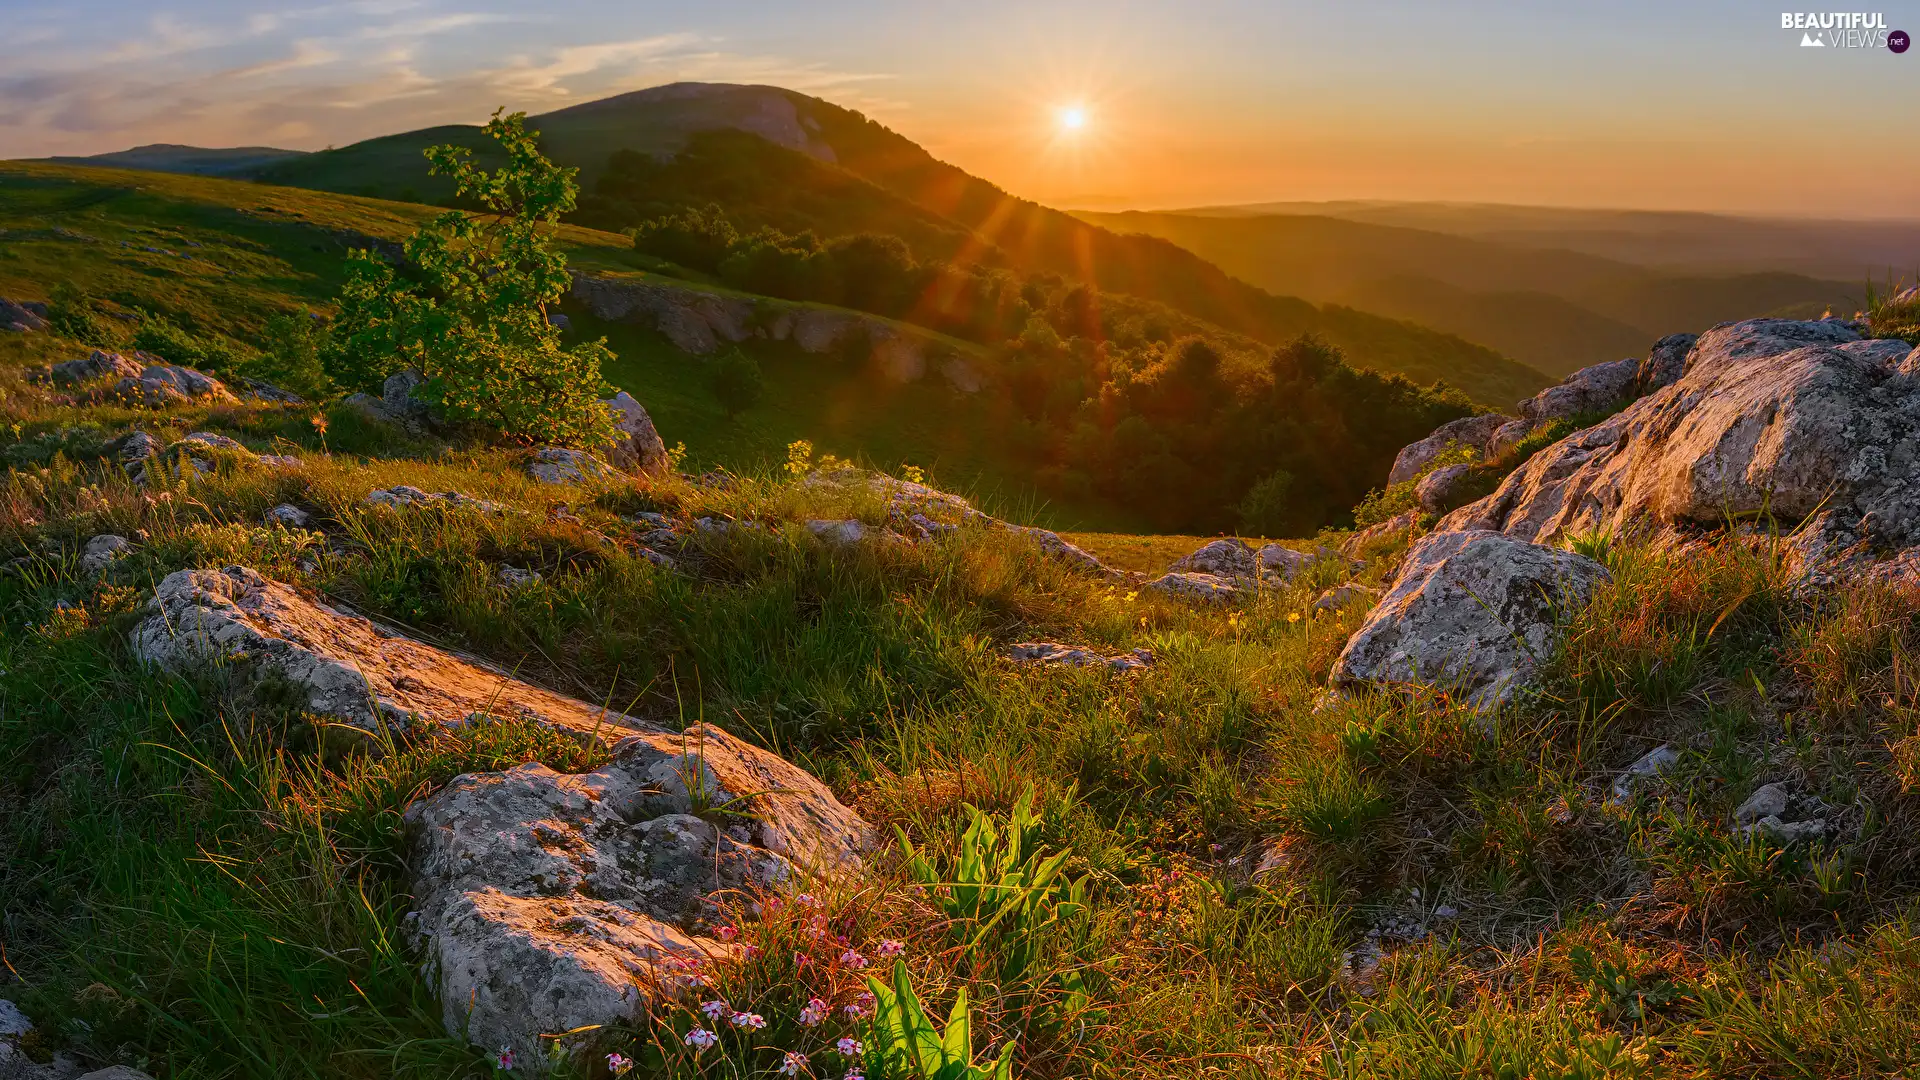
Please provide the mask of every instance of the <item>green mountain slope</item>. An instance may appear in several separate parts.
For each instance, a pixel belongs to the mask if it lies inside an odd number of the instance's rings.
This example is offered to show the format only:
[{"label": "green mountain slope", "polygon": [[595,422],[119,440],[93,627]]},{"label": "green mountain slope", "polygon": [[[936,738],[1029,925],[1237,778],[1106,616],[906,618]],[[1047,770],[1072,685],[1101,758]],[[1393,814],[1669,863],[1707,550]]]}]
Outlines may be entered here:
[{"label": "green mountain slope", "polygon": [[[582,170],[582,181],[604,197],[583,201],[582,220],[614,228],[644,216],[716,201],[745,228],[811,229],[824,238],[873,231],[897,234],[923,259],[959,260],[1075,279],[1163,304],[1234,333],[1275,345],[1307,332],[1321,333],[1362,365],[1427,382],[1442,378],[1484,404],[1505,407],[1551,381],[1538,371],[1451,334],[1362,312],[1334,313],[1237,279],[1207,260],[1162,239],[1123,235],[1015,196],[936,159],[916,144],[855,112],[806,95],[771,87],[677,84],[628,94],[531,118],[546,154]],[[444,198],[445,187],[427,174],[420,150],[440,142],[479,146],[478,128],[444,127],[390,136],[279,163],[256,174],[273,183],[395,198]],[[627,170],[608,168],[619,151],[632,152]]]},{"label": "green mountain slope", "polygon": [[56,163],[121,168],[215,176],[243,176],[252,175],[277,162],[304,156],[304,152],[267,147],[205,148],[175,144],[150,144],[121,151],[83,157],[57,157],[50,160]]},{"label": "green mountain slope", "polygon": [[1303,214],[1229,215],[1222,213],[1087,213],[1078,216],[1111,228],[1165,238],[1266,289],[1412,320],[1495,348],[1557,376],[1586,365],[1640,353],[1649,341],[1679,328],[1702,329],[1717,322],[1787,310],[1799,312],[1847,304],[1859,288],[1791,273],[1679,274],[1576,251],[1523,246],[1401,226]]}]

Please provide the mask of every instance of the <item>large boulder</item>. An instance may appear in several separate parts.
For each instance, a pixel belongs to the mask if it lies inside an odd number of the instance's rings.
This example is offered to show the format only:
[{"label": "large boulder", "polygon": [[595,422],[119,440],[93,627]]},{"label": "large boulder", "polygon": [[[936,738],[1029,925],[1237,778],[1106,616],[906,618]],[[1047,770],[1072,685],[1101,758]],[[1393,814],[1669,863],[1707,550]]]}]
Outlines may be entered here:
[{"label": "large boulder", "polygon": [[1346,644],[1331,674],[1336,685],[1401,684],[1434,685],[1459,693],[1476,709],[1491,709],[1508,700],[1529,683],[1537,664],[1553,653],[1558,618],[1589,600],[1593,588],[1610,577],[1602,565],[1572,552],[1525,542],[1494,532],[1474,531],[1429,535],[1409,550],[1386,594]]},{"label": "large boulder", "polygon": [[1636,395],[1645,395],[1677,382],[1685,373],[1687,356],[1700,335],[1691,333],[1679,333],[1662,337],[1651,346],[1648,357],[1641,363],[1636,378]]},{"label": "large boulder", "polygon": [[1860,339],[1851,327],[1837,322],[1761,319],[1715,326],[1691,348],[1684,377],[1604,421],[1545,448],[1507,478],[1493,494],[1447,515],[1436,531],[1496,530],[1524,540],[1550,542],[1565,535],[1596,530],[1618,532],[1652,523],[1716,525],[1736,517],[1768,514],[1791,523],[1825,510],[1833,515],[1822,528],[1823,546],[1847,531],[1897,549],[1920,541],[1920,381],[1897,376],[1896,349]]},{"label": "large boulder", "polygon": [[1474,466],[1467,464],[1454,464],[1435,469],[1420,480],[1415,489],[1416,502],[1424,512],[1435,514],[1444,513],[1465,499],[1464,493],[1475,474]]},{"label": "large boulder", "polygon": [[1256,554],[1245,542],[1235,538],[1224,538],[1212,541],[1171,564],[1168,571],[1176,573],[1201,573],[1227,578],[1254,579],[1258,569]]},{"label": "large boulder", "polygon": [[559,1044],[562,1055],[582,1059],[606,1047],[612,1027],[642,1022],[650,1007],[692,986],[703,963],[738,949],[711,936],[716,894],[751,894],[793,888],[811,880],[856,874],[873,839],[872,829],[808,773],[709,724],[676,734],[640,733],[620,742],[610,763],[584,775],[566,775],[535,763],[500,773],[466,774],[407,811],[419,931],[440,996],[447,1030],[491,1051],[510,1049],[526,1071],[545,1072],[554,1035],[576,1033]]},{"label": "large boulder", "polygon": [[1484,414],[1458,419],[1442,425],[1424,439],[1407,446],[1400,451],[1389,474],[1388,484],[1397,484],[1416,478],[1429,464],[1451,445],[1471,448],[1481,457],[1486,457],[1495,432],[1514,421],[1513,417],[1500,414]]},{"label": "large boulder", "polygon": [[527,719],[573,735],[584,742],[611,743],[646,726],[633,718],[540,689],[497,670],[383,630],[369,621],[312,600],[247,568],[231,567],[220,570],[182,570],[162,580],[148,606],[149,616],[132,632],[133,653],[144,661],[175,672],[203,671],[222,665],[250,685],[290,688],[310,712],[368,732],[425,725],[456,727],[492,719]]},{"label": "large boulder", "polygon": [[1582,413],[1607,412],[1633,399],[1642,363],[1636,359],[1625,359],[1590,366],[1575,372],[1556,385],[1519,404],[1518,410],[1523,418],[1535,422],[1574,416]]},{"label": "large boulder", "polygon": [[644,407],[625,391],[621,391],[603,403],[614,413],[616,439],[608,451],[609,460],[617,467],[642,474],[663,475],[669,471],[670,465],[666,447]]},{"label": "large boulder", "polygon": [[550,484],[576,484],[614,476],[614,469],[588,452],[560,447],[545,447],[535,451],[527,466],[528,475],[538,482]]},{"label": "large boulder", "polygon": [[139,360],[116,352],[95,350],[86,358],[54,364],[47,371],[51,382],[57,386],[78,386],[109,379],[138,378],[148,366]]},{"label": "large boulder", "polygon": [[47,330],[48,324],[46,305],[32,302],[18,302],[0,298],[0,331],[25,332],[37,332]]}]

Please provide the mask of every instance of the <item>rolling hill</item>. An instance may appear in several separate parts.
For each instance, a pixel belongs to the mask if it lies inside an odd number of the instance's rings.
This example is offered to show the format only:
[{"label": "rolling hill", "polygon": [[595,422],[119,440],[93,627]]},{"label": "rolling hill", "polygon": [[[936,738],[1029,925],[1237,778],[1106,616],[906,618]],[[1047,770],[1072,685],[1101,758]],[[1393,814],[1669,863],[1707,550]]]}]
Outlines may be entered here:
[{"label": "rolling hill", "polygon": [[[529,119],[552,159],[578,167],[588,190],[606,189],[612,156],[626,150],[667,177],[649,174],[647,205],[605,195],[599,203],[583,200],[582,222],[617,226],[635,215],[716,201],[743,227],[809,228],[824,238],[873,231],[899,234],[921,259],[957,260],[1088,282],[1103,290],[1153,301],[1228,331],[1274,346],[1311,331],[1344,348],[1355,363],[1429,384],[1442,379],[1490,407],[1506,407],[1552,380],[1492,348],[1412,323],[1355,310],[1338,310],[1267,291],[1172,243],[1149,237],[1123,235],[1012,195],[935,158],[918,145],[859,114],[813,97],[774,87],[676,83],[580,105]],[[248,174],[268,183],[410,201],[444,199],[449,191],[428,174],[421,150],[441,142],[480,147],[479,128],[446,126],[399,134],[276,162]]]},{"label": "rolling hill", "polygon": [[250,176],[275,163],[304,156],[306,152],[266,147],[206,148],[174,144],[149,144],[127,150],[83,157],[58,157],[51,159],[55,163],[88,165],[215,176]]},{"label": "rolling hill", "polygon": [[1859,297],[1860,287],[1778,271],[1717,274],[1653,268],[1581,251],[1535,246],[1332,216],[1287,213],[1241,214],[1211,211],[1188,213],[1080,213],[1081,217],[1118,231],[1155,236],[1171,241],[1266,289],[1415,321],[1489,346],[1559,376],[1593,363],[1641,354],[1647,343],[1676,327],[1703,329],[1717,322],[1771,313],[1816,314],[1829,304],[1839,311]]}]

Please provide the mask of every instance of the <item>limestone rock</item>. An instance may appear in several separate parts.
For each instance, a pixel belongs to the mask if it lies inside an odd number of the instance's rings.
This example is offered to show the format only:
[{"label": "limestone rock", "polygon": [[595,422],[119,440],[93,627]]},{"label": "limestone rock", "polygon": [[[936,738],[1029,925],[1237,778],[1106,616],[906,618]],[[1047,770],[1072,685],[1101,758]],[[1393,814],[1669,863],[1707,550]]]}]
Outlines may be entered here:
[{"label": "limestone rock", "polygon": [[1408,551],[1386,595],[1349,640],[1336,663],[1331,681],[1340,686],[1400,683],[1439,686],[1462,693],[1475,708],[1490,709],[1509,700],[1530,681],[1537,664],[1551,654],[1556,641],[1556,616],[1585,603],[1596,585],[1610,578],[1604,567],[1575,553],[1524,542],[1492,531],[1430,534]]},{"label": "limestone rock", "polygon": [[1420,480],[1415,489],[1416,500],[1423,511],[1435,514],[1443,513],[1452,508],[1457,501],[1463,501],[1460,493],[1475,474],[1474,466],[1467,464],[1454,464],[1435,469]]},{"label": "limestone rock", "polygon": [[1685,373],[1687,355],[1699,338],[1698,334],[1680,333],[1662,337],[1651,346],[1648,357],[1641,363],[1636,375],[1635,389],[1637,396],[1643,396],[1677,382]]},{"label": "limestone rock", "polygon": [[1485,457],[1489,461],[1499,459],[1513,449],[1531,433],[1537,425],[1534,421],[1519,418],[1500,427],[1490,439]]},{"label": "limestone rock", "polygon": [[419,373],[407,368],[384,379],[380,404],[387,413],[403,421],[414,424],[425,424],[430,418],[430,406],[417,393],[427,380]]},{"label": "limestone rock", "polygon": [[1410,533],[1419,526],[1419,511],[1409,510],[1389,519],[1375,523],[1350,536],[1341,545],[1340,554],[1350,558],[1363,558],[1368,549],[1386,541],[1397,535]]},{"label": "limestone rock", "polygon": [[85,543],[80,559],[80,568],[87,573],[99,573],[105,571],[112,563],[132,550],[133,544],[125,537],[109,534],[94,536]]},{"label": "limestone rock", "polygon": [[1634,789],[1641,781],[1658,777],[1672,768],[1679,760],[1679,753],[1671,745],[1661,744],[1635,760],[1612,784],[1609,803],[1616,806],[1624,805],[1631,799]]},{"label": "limestone rock", "polygon": [[663,475],[669,471],[670,465],[666,447],[645,409],[628,392],[622,391],[603,402],[615,415],[616,440],[608,452],[609,460],[617,467],[642,474]]},{"label": "limestone rock", "polygon": [[538,571],[507,566],[503,566],[498,569],[497,579],[501,588],[511,591],[540,583],[544,579]]},{"label": "limestone rock", "polygon": [[1011,645],[1009,656],[1015,663],[1072,666],[1105,666],[1116,673],[1143,670],[1154,662],[1152,650],[1143,647],[1124,653],[1106,655],[1087,649],[1076,648],[1053,642],[1028,642]]},{"label": "limestone rock", "polygon": [[1262,576],[1284,582],[1289,582],[1303,570],[1317,561],[1315,556],[1276,543],[1263,545],[1255,554],[1255,562]]},{"label": "limestone rock", "polygon": [[227,665],[251,683],[269,680],[296,690],[310,711],[369,732],[387,724],[402,730],[414,724],[460,726],[487,718],[527,719],[579,737],[609,743],[644,726],[633,718],[554,694],[439,649],[383,631],[370,622],[309,599],[244,567],[221,570],[182,570],[163,579],[148,606],[149,616],[131,635],[134,654],[146,662],[177,672]]},{"label": "limestone rock", "polygon": [[1313,608],[1320,611],[1334,611],[1343,610],[1349,606],[1363,601],[1371,605],[1383,594],[1383,589],[1354,582],[1346,582],[1324,590],[1314,601]]},{"label": "limestone rock", "polygon": [[806,527],[811,534],[828,543],[842,546],[856,544],[867,537],[869,531],[863,523],[853,519],[838,520],[816,519],[806,522]]},{"label": "limestone rock", "polygon": [[[566,775],[534,763],[500,773],[466,774],[407,811],[419,929],[442,1000],[446,1029],[492,1051],[509,1046],[525,1067],[544,1069],[549,1034],[639,1021],[660,997],[686,987],[690,969],[738,948],[701,934],[701,919],[714,911],[708,897],[723,891],[788,889],[815,878],[859,873],[872,829],[808,773],[709,724],[678,734],[648,733],[622,740],[611,763],[585,775]],[[562,1044],[563,1051],[584,1057],[608,1040],[591,1031]]]},{"label": "limestone rock", "polygon": [[1388,478],[1388,485],[1400,483],[1413,479],[1451,444],[1471,448],[1483,459],[1489,455],[1487,451],[1493,437],[1502,427],[1513,422],[1513,417],[1497,414],[1484,414],[1458,419],[1442,425],[1427,437],[1402,449],[1397,456]]},{"label": "limestone rock", "polygon": [[77,386],[109,379],[138,379],[146,369],[146,365],[137,360],[115,352],[96,350],[86,358],[52,365],[50,372],[51,381],[58,386]]},{"label": "limestone rock", "polygon": [[195,401],[233,401],[237,398],[221,381],[195,369],[176,365],[155,364],[146,367],[136,376],[122,378],[112,387],[111,394],[123,400],[152,407]]},{"label": "limestone rock", "polygon": [[385,506],[397,509],[420,506],[471,510],[483,513],[506,513],[511,509],[502,504],[453,491],[430,493],[408,485],[398,485],[388,489],[379,489],[369,492],[365,500],[369,505]]},{"label": "limestone rock", "polygon": [[239,381],[243,389],[244,396],[250,399],[267,403],[291,406],[302,406],[308,403],[302,397],[263,380],[243,376]]},{"label": "limestone rock", "polygon": [[537,450],[527,467],[528,475],[538,482],[553,484],[575,484],[614,476],[616,471],[600,459],[584,451],[557,447],[547,447]]},{"label": "limestone rock", "polygon": [[40,332],[46,330],[49,325],[46,315],[45,305],[0,299],[0,331],[23,332]]},{"label": "limestone rock", "polygon": [[1789,805],[1788,791],[1781,783],[1770,783],[1757,788],[1734,812],[1733,817],[1735,824],[1750,824],[1766,817],[1777,817],[1786,813]]},{"label": "limestone rock", "polygon": [[0,1039],[19,1039],[33,1030],[33,1025],[30,1019],[11,1001],[0,999]]},{"label": "limestone rock", "polygon": [[1624,359],[1590,366],[1575,372],[1561,382],[1520,403],[1518,408],[1522,418],[1536,422],[1572,416],[1582,413],[1608,411],[1632,400],[1641,365],[1637,359]]},{"label": "limestone rock", "polygon": [[291,504],[280,504],[267,511],[264,520],[269,524],[280,525],[289,528],[305,528],[310,520],[310,515],[304,510]]},{"label": "limestone rock", "polygon": [[1920,386],[1897,379],[1876,354],[1838,348],[1858,340],[1851,329],[1836,323],[1760,319],[1714,327],[1690,351],[1687,372],[1679,381],[1632,404],[1618,415],[1547,447],[1508,477],[1493,494],[1447,516],[1438,530],[1497,529],[1519,538],[1544,542],[1585,531],[1621,531],[1648,524],[1720,524],[1729,517],[1769,513],[1791,522],[1828,509],[1887,546],[1899,549],[1920,542],[1920,414]]},{"label": "limestone rock", "polygon": [[1143,585],[1142,589],[1178,599],[1210,603],[1224,603],[1239,599],[1242,594],[1242,586],[1231,578],[1199,572],[1170,572]]},{"label": "limestone rock", "polygon": [[1008,531],[1033,539],[1044,554],[1067,563],[1082,571],[1115,578],[1124,577],[1121,573],[1108,567],[1092,554],[1064,539],[1052,531],[1032,527],[1004,524]]},{"label": "limestone rock", "polygon": [[114,453],[117,460],[126,466],[136,466],[160,455],[163,449],[162,444],[154,436],[142,431],[134,431],[114,444]]},{"label": "limestone rock", "polygon": [[1211,542],[1174,562],[1168,569],[1174,573],[1199,573],[1219,577],[1251,580],[1256,577],[1258,568],[1255,552],[1243,541],[1236,538],[1224,538]]}]

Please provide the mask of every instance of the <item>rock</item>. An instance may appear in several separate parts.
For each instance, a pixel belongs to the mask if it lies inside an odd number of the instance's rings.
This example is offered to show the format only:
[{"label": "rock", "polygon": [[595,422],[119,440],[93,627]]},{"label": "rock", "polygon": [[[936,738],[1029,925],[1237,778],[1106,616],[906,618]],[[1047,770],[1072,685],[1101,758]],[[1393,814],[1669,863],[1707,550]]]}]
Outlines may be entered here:
[{"label": "rock", "polygon": [[436,648],[383,631],[370,622],[313,601],[244,567],[221,570],[183,570],[164,578],[148,606],[149,616],[132,634],[133,653],[145,662],[179,673],[225,665],[250,684],[265,680],[297,690],[309,711],[369,732],[388,724],[401,730],[417,724],[457,727],[489,718],[527,719],[589,741],[608,743],[647,726],[632,718],[554,694]]},{"label": "rock", "polygon": [[1004,528],[1011,532],[1031,538],[1037,543],[1041,551],[1050,557],[1066,562],[1080,570],[1112,578],[1120,578],[1126,576],[1108,567],[1090,553],[1066,541],[1056,533],[1038,528],[1002,523]]},{"label": "rock", "polygon": [[1362,601],[1372,604],[1385,592],[1378,588],[1354,582],[1347,582],[1324,590],[1315,600],[1313,606],[1314,610],[1342,610],[1352,604]]},{"label": "rock", "polygon": [[870,324],[869,337],[872,344],[871,361],[886,381],[898,385],[918,381],[925,373],[927,365],[922,341],[885,324]]},{"label": "rock", "polygon": [[545,317],[548,324],[561,331],[566,332],[572,329],[571,319],[568,315],[558,312],[548,312]]},{"label": "rock", "polygon": [[1316,562],[1316,556],[1275,543],[1262,546],[1253,556],[1262,576],[1290,583],[1302,570]]},{"label": "rock", "polygon": [[33,1030],[33,1025],[29,1018],[11,1001],[0,999],[0,1039],[17,1039],[24,1036]]},{"label": "rock", "polygon": [[806,529],[816,537],[828,543],[838,545],[854,545],[866,538],[868,530],[860,521],[851,519],[841,520],[814,519],[806,522]]},{"label": "rock", "polygon": [[617,467],[646,475],[665,475],[671,468],[665,445],[645,409],[624,390],[603,402],[615,415],[616,440],[608,452],[609,460]]},{"label": "rock", "polygon": [[1143,585],[1142,589],[1182,600],[1221,603],[1239,599],[1242,593],[1240,585],[1230,578],[1198,572],[1170,572]]},{"label": "rock", "polygon": [[289,528],[305,528],[311,519],[308,512],[291,504],[280,504],[267,511],[265,515],[266,524],[279,525]]},{"label": "rock", "polygon": [[145,367],[137,376],[120,379],[111,390],[112,395],[126,401],[152,407],[185,402],[210,400],[226,402],[238,400],[221,381],[195,369],[176,365],[156,364]]},{"label": "rock", "polygon": [[659,331],[680,351],[703,356],[719,350],[721,342],[740,343],[752,336],[758,303],[756,299],[658,283],[597,277],[575,273],[570,294],[597,318],[607,321],[635,323]]},{"label": "rock", "polygon": [[1859,527],[1876,542],[1899,550],[1920,541],[1920,502],[1911,497],[1920,484],[1920,385],[1899,381],[1872,353],[1838,348],[1858,340],[1849,328],[1833,323],[1762,319],[1718,326],[1703,335],[1689,355],[1688,372],[1680,381],[1634,403],[1619,415],[1548,447],[1507,478],[1493,494],[1446,517],[1438,529],[1497,529],[1524,539],[1546,542],[1574,533],[1664,524],[1718,525],[1733,517],[1767,514],[1792,522],[1829,510],[1844,528]]},{"label": "rock", "polygon": [[1468,464],[1454,464],[1435,469],[1420,480],[1415,489],[1416,499],[1421,509],[1429,513],[1439,514],[1451,509],[1461,498],[1461,493],[1475,476],[1475,466]]},{"label": "rock", "polygon": [[1174,562],[1168,569],[1173,573],[1198,573],[1224,578],[1244,579],[1250,581],[1256,577],[1258,569],[1255,551],[1238,538],[1226,538],[1213,541]]},{"label": "rock", "polygon": [[454,491],[431,493],[406,485],[399,485],[389,489],[377,489],[368,493],[365,501],[369,504],[398,509],[417,506],[428,506],[446,509],[467,509],[485,513],[507,513],[511,508],[496,502],[476,498]]},{"label": "rock", "polygon": [[1787,813],[1789,805],[1789,795],[1783,784],[1769,783],[1757,789],[1734,811],[1733,819],[1736,824],[1751,824],[1767,817],[1778,818]]},{"label": "rock", "polygon": [[1371,525],[1349,537],[1341,544],[1340,555],[1360,560],[1370,548],[1388,541],[1395,535],[1409,533],[1418,527],[1419,521],[1419,511],[1409,510],[1389,519]]},{"label": "rock", "polygon": [[1116,672],[1130,672],[1144,669],[1154,662],[1152,650],[1142,647],[1125,653],[1106,655],[1053,642],[1014,643],[1010,649],[1009,658],[1016,663],[1072,666],[1077,667],[1103,665]]},{"label": "rock", "polygon": [[158,457],[163,451],[162,444],[153,436],[143,431],[134,431],[117,442],[113,449],[116,459],[124,465],[131,466],[142,465],[150,459]]},{"label": "rock", "polygon": [[83,1074],[76,1080],[153,1080],[149,1075],[126,1066],[114,1066],[107,1068]]},{"label": "rock", "polygon": [[259,465],[282,468],[300,468],[303,463],[297,456],[289,455],[260,454],[255,459]]},{"label": "rock", "polygon": [[528,475],[538,482],[552,484],[574,484],[615,476],[615,470],[595,456],[584,451],[555,447],[545,447],[534,452],[533,460],[527,466]]},{"label": "rock", "polygon": [[1636,374],[1635,387],[1636,396],[1643,396],[1677,382],[1685,373],[1687,355],[1699,338],[1698,334],[1680,333],[1662,337],[1651,346],[1648,357],[1642,361]]},{"label": "rock", "polygon": [[939,372],[955,390],[963,394],[971,394],[979,392],[985,386],[985,379],[976,367],[970,361],[958,356],[948,356],[939,363]]},{"label": "rock", "polygon": [[1679,753],[1669,745],[1662,744],[1638,758],[1617,778],[1612,786],[1609,803],[1616,806],[1625,805],[1631,798],[1634,788],[1639,781],[1657,777],[1663,774],[1679,761]]},{"label": "rock", "polygon": [[265,381],[249,377],[241,377],[239,381],[244,390],[244,396],[250,399],[267,403],[291,406],[303,406],[307,404],[304,398],[285,390]]},{"label": "rock", "polygon": [[513,590],[537,584],[544,579],[538,571],[507,566],[501,566],[498,571],[497,577],[499,585],[505,590]]},{"label": "rock", "polygon": [[1920,546],[1902,551],[1893,558],[1876,563],[1869,567],[1862,576],[1865,580],[1894,588],[1920,589]]},{"label": "rock", "polygon": [[105,571],[113,562],[132,550],[132,541],[117,535],[105,534],[93,537],[85,543],[80,559],[80,568],[87,573],[99,573]]},{"label": "rock", "polygon": [[427,423],[430,419],[430,405],[415,393],[427,380],[419,373],[408,368],[386,378],[383,383],[380,401],[381,407],[390,415],[406,422],[418,425]]},{"label": "rock", "polygon": [[1490,461],[1499,459],[1519,445],[1537,426],[1535,421],[1521,419],[1509,422],[1498,429],[1490,439],[1485,457]]},{"label": "rock", "polygon": [[[49,325],[43,305],[31,305],[0,298],[0,331],[23,332],[38,332],[45,331]],[[36,312],[35,307],[41,308]]]},{"label": "rock", "polygon": [[1515,418],[1499,414],[1484,414],[1458,419],[1442,425],[1427,437],[1402,449],[1397,456],[1388,478],[1389,486],[1414,479],[1437,457],[1451,445],[1471,448],[1483,459],[1489,456],[1487,449],[1495,433]]},{"label": "rock", "polygon": [[146,364],[118,353],[96,350],[86,358],[52,365],[50,372],[50,380],[57,386],[76,386],[109,379],[138,379],[146,369]]},{"label": "rock", "polygon": [[1431,534],[1409,549],[1387,593],[1348,642],[1335,664],[1331,681],[1338,686],[1403,683],[1438,686],[1461,693],[1475,709],[1491,709],[1507,701],[1528,684],[1538,663],[1550,656],[1556,640],[1556,617],[1586,602],[1595,586],[1611,577],[1602,565],[1576,554],[1484,531]]},{"label": "rock", "polygon": [[203,449],[243,455],[250,457],[255,456],[245,446],[232,438],[215,433],[202,431],[188,434],[168,447],[169,451],[184,449]]},{"label": "rock", "polygon": [[1589,366],[1575,372],[1561,382],[1520,403],[1518,409],[1522,417],[1536,422],[1588,413],[1610,411],[1632,400],[1641,362],[1633,358]]},{"label": "rock", "polygon": [[510,1047],[524,1066],[544,1072],[550,1034],[588,1029],[562,1044],[561,1051],[583,1059],[612,1041],[598,1030],[641,1022],[651,1006],[690,986],[691,969],[739,948],[699,933],[701,919],[715,911],[708,897],[727,890],[788,890],[814,879],[858,874],[874,832],[813,777],[709,724],[679,734],[647,733],[622,740],[611,763],[584,775],[564,775],[537,763],[503,772],[464,775],[406,811],[419,930],[439,992],[447,1031],[491,1051]]},{"label": "rock", "polygon": [[1896,370],[1914,349],[1902,339],[1864,339],[1834,346],[1836,351],[1859,357],[1881,365],[1891,371]]}]

